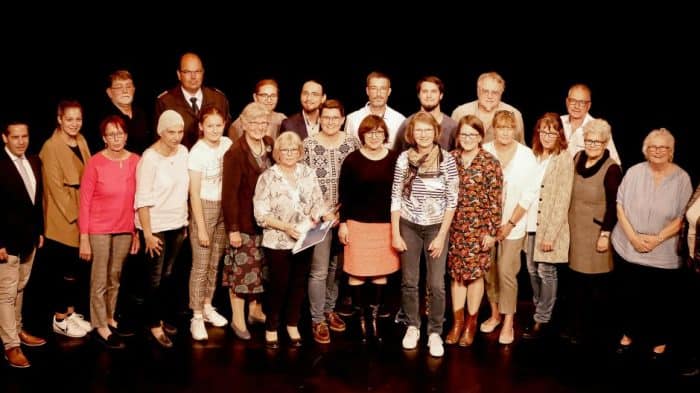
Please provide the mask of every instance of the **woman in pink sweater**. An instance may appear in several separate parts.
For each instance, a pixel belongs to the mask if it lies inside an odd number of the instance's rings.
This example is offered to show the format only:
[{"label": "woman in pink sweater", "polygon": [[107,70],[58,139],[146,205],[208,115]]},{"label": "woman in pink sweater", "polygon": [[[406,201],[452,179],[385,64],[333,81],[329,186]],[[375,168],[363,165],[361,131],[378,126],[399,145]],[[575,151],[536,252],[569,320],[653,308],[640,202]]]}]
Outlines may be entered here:
[{"label": "woman in pink sweater", "polygon": [[135,254],[139,247],[139,239],[135,234],[134,219],[134,199],[136,184],[135,174],[139,156],[125,149],[127,138],[126,126],[122,118],[113,115],[105,118],[99,126],[106,148],[89,159],[83,174],[80,190],[80,212],[79,217],[80,239],[80,257],[85,260],[92,260],[90,299],[90,309],[91,323],[96,332],[95,338],[108,348],[124,348],[124,343],[111,331],[117,328],[117,322],[114,318],[120,282],[120,277],[123,263],[129,253]]}]

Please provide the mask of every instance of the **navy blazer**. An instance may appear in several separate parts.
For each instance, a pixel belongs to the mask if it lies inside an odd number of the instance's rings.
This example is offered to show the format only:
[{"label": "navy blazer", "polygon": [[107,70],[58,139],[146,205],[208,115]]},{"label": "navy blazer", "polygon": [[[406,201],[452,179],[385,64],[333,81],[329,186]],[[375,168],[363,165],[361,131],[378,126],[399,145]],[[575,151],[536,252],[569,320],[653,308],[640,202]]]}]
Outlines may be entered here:
[{"label": "navy blazer", "polygon": [[301,112],[299,112],[282,121],[280,129],[280,133],[286,131],[293,131],[297,133],[300,137],[302,141],[308,136],[308,131],[306,127],[306,123]]},{"label": "navy blazer", "polygon": [[0,240],[0,248],[6,248],[8,254],[16,256],[24,255],[31,252],[38,245],[39,237],[44,233],[43,202],[43,187],[41,167],[41,161],[38,156],[31,156],[27,157],[32,168],[36,183],[35,203],[32,202],[19,172],[12,159],[3,148],[0,154],[0,191]]}]

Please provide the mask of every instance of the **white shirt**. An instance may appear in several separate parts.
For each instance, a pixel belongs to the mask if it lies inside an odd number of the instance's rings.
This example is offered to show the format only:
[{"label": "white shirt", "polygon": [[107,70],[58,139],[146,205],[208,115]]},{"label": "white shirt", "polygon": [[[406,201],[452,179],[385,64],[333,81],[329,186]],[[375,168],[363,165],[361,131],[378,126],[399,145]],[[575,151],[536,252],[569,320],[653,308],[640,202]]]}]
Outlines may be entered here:
[{"label": "white shirt", "polygon": [[539,208],[540,191],[543,188],[538,186],[542,184],[547,168],[551,161],[552,155],[550,154],[546,159],[537,162],[536,168],[535,172],[531,175],[531,179],[538,185],[533,201],[527,212],[527,232],[536,232],[537,228],[537,219]]},{"label": "white shirt", "polygon": [[196,102],[198,107],[201,111],[202,107],[203,101],[203,94],[202,89],[199,89],[195,95],[192,95],[184,89],[181,88],[181,90],[185,99],[185,100],[188,104],[188,105],[192,106],[192,104],[190,100],[193,96],[194,97],[198,100]]},{"label": "white shirt", "polygon": [[222,193],[222,183],[223,157],[233,143],[228,137],[222,136],[217,147],[210,146],[202,138],[193,146],[189,153],[188,160],[188,169],[195,172],[199,172],[201,176],[200,189],[200,198],[209,201],[220,201]]},{"label": "white shirt", "polygon": [[[26,156],[21,161],[20,157],[16,156],[5,145],[5,150],[8,155],[12,160],[14,164],[21,176],[21,170],[19,166],[22,165],[25,170],[28,179],[30,184],[31,189],[26,189],[33,203],[35,202],[36,190],[36,179],[32,168]],[[25,189],[27,186],[25,183]]]},{"label": "white shirt", "polygon": [[[383,118],[388,128],[388,132],[389,136],[388,140],[385,144],[388,148],[392,148],[399,128],[405,119],[405,116],[386,105]],[[345,125],[345,132],[359,138],[358,133],[359,125],[365,117],[372,114],[368,102],[364,107],[351,113],[347,117]]]},{"label": "white shirt", "polygon": [[[584,142],[583,127],[590,121],[596,119],[587,113],[580,127],[573,131],[569,118],[569,115],[562,115],[561,118],[568,144],[568,150],[573,158],[578,151],[584,150],[585,147]],[[606,147],[610,153],[610,158],[614,160],[617,164],[621,166],[621,162],[611,134],[610,139]]]}]

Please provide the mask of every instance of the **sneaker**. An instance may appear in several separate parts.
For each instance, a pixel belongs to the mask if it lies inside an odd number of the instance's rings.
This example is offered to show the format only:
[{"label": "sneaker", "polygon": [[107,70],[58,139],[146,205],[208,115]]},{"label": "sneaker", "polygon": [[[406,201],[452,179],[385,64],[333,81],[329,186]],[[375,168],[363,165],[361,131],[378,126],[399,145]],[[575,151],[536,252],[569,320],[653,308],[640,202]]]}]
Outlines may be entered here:
[{"label": "sneaker", "polygon": [[227,325],[228,321],[221,315],[217,312],[215,308],[211,307],[205,307],[203,312],[203,316],[204,322],[210,323],[216,327],[223,327]]},{"label": "sneaker", "polygon": [[337,332],[344,332],[346,329],[346,325],[342,318],[335,312],[331,311],[325,315],[331,330]]},{"label": "sneaker", "polygon": [[331,340],[329,331],[328,326],[325,321],[323,322],[313,323],[312,327],[313,337],[316,342],[322,344],[330,344]]},{"label": "sneaker", "polygon": [[208,335],[204,323],[205,321],[203,317],[195,316],[191,319],[190,330],[193,339],[197,341],[208,340]]},{"label": "sneaker", "polygon": [[61,334],[68,337],[78,338],[83,337],[88,333],[78,325],[67,318],[60,322],[58,322],[54,315],[52,326],[55,333]]},{"label": "sneaker", "polygon": [[435,333],[431,333],[429,337],[428,342],[429,352],[431,356],[436,357],[442,357],[444,354],[444,350],[443,341],[439,334]]},{"label": "sneaker", "polygon": [[67,320],[71,321],[76,324],[83,330],[86,332],[88,332],[92,331],[93,327],[92,326],[89,322],[85,320],[83,315],[75,312],[74,312],[68,316]]},{"label": "sneaker", "polygon": [[408,350],[412,350],[416,348],[420,336],[420,332],[418,328],[414,326],[409,326],[403,338],[402,343],[403,349]]}]

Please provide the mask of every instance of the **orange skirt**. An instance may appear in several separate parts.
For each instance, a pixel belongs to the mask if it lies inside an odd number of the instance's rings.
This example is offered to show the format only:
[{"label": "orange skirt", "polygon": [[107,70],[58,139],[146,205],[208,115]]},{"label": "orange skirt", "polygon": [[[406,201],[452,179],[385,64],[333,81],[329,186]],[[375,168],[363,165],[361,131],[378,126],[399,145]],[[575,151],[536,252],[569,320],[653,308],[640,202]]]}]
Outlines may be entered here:
[{"label": "orange skirt", "polygon": [[396,272],[399,268],[399,255],[391,246],[391,223],[364,223],[351,220],[347,220],[349,244],[344,247],[344,271],[352,276],[365,277],[381,276]]}]

